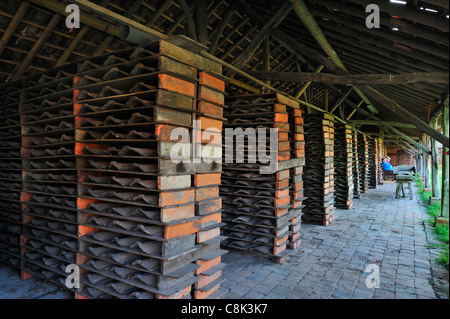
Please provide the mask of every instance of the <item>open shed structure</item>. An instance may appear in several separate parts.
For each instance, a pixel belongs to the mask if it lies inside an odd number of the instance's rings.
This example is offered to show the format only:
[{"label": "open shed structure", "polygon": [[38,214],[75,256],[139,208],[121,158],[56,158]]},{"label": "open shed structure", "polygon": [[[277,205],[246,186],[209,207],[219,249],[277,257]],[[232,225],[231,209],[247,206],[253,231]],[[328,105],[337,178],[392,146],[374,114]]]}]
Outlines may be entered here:
[{"label": "open shed structure", "polygon": [[[353,202],[382,182],[381,161],[393,146],[414,157],[416,169],[437,198],[442,198],[443,218],[448,218],[448,52],[449,4],[447,0],[370,1],[350,0],[279,0],[271,1],[213,0],[91,0],[0,0],[0,261],[20,269],[22,279],[37,276],[72,289],[76,298],[214,298],[219,290],[226,249],[250,250],[282,263],[287,250],[301,246],[301,222],[326,226],[333,222],[335,208],[352,209]],[[66,280],[71,265],[80,270],[80,286],[71,286]],[[437,175],[442,161],[444,182],[439,186]]]}]

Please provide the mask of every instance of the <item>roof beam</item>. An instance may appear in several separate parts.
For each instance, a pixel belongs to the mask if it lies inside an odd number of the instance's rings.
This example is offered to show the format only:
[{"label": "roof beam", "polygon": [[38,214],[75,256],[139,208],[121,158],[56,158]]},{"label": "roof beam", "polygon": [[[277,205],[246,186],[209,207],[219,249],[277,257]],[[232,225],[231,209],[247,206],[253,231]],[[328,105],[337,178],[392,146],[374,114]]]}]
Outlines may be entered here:
[{"label": "roof beam", "polygon": [[[104,32],[113,36],[118,36],[118,27],[111,25],[111,24],[97,18],[81,12],[80,15],[81,15],[80,20],[84,24]],[[58,1],[42,0],[28,0],[52,11],[60,14],[63,16],[67,16],[66,7],[67,5]],[[88,1],[82,0],[72,0],[80,5],[84,5],[86,7],[91,10],[96,9],[100,13],[105,9],[99,6],[93,4]],[[120,16],[119,13],[115,15]],[[108,10],[106,11],[113,12]]]},{"label": "roof beam", "polygon": [[354,87],[349,87],[346,91],[339,99],[335,104],[330,111],[330,113],[333,113],[337,108],[341,106],[341,105],[348,97],[351,93],[353,91]]},{"label": "roof beam", "polygon": [[370,125],[383,126],[396,127],[415,128],[415,126],[411,124],[407,123],[398,122],[384,121],[364,120],[352,120],[347,122],[356,125]]},{"label": "roof beam", "polygon": [[230,6],[223,17],[221,17],[222,19],[219,24],[218,24],[216,33],[208,50],[211,54],[215,54],[216,51],[220,40],[223,34],[223,33],[234,14],[235,13],[235,9]]},{"label": "roof beam", "polygon": [[54,14],[44,30],[41,34],[39,38],[34,45],[17,69],[15,73],[12,76],[11,81],[14,81],[20,79],[28,69],[36,55],[41,49],[51,34],[60,19],[60,14]]},{"label": "roof beam", "polygon": [[[353,19],[349,19],[341,14],[343,12],[330,12],[324,9],[320,9],[316,8],[310,8],[312,13],[322,18],[330,20],[341,26],[343,25],[354,30],[361,31],[367,34],[385,39],[391,42],[403,44],[420,51],[425,52],[444,59],[448,61],[448,50],[422,41],[416,41],[418,40],[407,36],[401,35],[403,33],[394,32],[386,30],[383,28],[367,28],[361,27],[361,23]],[[359,33],[358,38],[362,40],[361,33]]]},{"label": "roof beam", "polygon": [[184,13],[189,37],[194,40],[197,41],[197,37],[196,26],[193,17],[193,15],[188,5],[185,0],[178,0],[179,3]]},{"label": "roof beam", "polygon": [[[369,86],[364,85],[354,89],[361,96],[367,96],[376,101],[388,110],[401,117],[413,124],[420,130],[448,147],[449,145],[449,138],[437,131],[427,124],[401,107],[400,105]],[[347,75],[349,73],[333,49],[323,33],[306,6],[302,0],[289,0],[293,5],[294,9],[299,17],[303,22],[319,44],[338,67],[338,73]],[[431,153],[428,149],[427,153]]]},{"label": "roof beam", "polygon": [[381,104],[390,111],[394,113],[413,124],[418,129],[435,139],[447,147],[449,147],[449,138],[436,130],[429,125],[400,106],[399,104],[385,96],[376,90],[366,85],[361,87],[361,90],[368,96],[374,100]]},{"label": "roof beam", "polygon": [[15,14],[13,18],[8,25],[7,29],[6,30],[0,40],[0,56],[6,48],[7,45],[12,36],[13,36],[14,32],[25,15],[29,6],[29,2],[27,1],[23,1],[18,9]]},{"label": "roof beam", "polygon": [[57,62],[55,66],[56,67],[58,67],[64,64],[79,44],[83,38],[90,29],[91,28],[85,25],[78,32],[78,33],[67,49],[66,49]]},{"label": "roof beam", "polygon": [[[388,18],[381,15],[380,20],[381,25],[385,26],[391,29],[395,27],[399,28],[401,31],[410,35],[431,41],[448,46],[449,44],[449,39],[447,36],[443,36],[442,33],[427,29],[405,21],[395,18]],[[325,6],[330,9],[335,9],[344,12],[353,16],[358,17],[364,20],[367,18],[367,13],[359,8],[337,1],[325,0],[314,0],[314,4]],[[366,6],[369,2],[365,4]]]},{"label": "roof beam", "polygon": [[449,4],[450,4],[448,0],[422,0],[422,2],[423,2],[440,7],[444,8],[448,10],[449,8]]},{"label": "roof beam", "polygon": [[270,31],[278,27],[279,25],[289,13],[293,9],[289,2],[285,2],[278,11],[278,12],[271,17],[261,28],[255,37],[237,60],[233,62],[233,65],[238,68],[243,68],[251,59],[258,48],[270,34]]},{"label": "roof beam", "polygon": [[[449,21],[444,17],[431,13],[414,9],[403,5],[397,5],[384,1],[377,0],[373,0],[369,3],[372,3],[378,5],[381,11],[409,20],[413,22],[422,24],[440,31],[449,32]],[[367,7],[367,0],[350,0],[350,2],[354,3]]]},{"label": "roof beam", "polygon": [[418,73],[396,74],[358,74],[338,75],[326,73],[322,73],[278,72],[256,71],[249,71],[248,73],[261,80],[291,82],[318,82],[336,84],[340,85],[357,84],[373,85],[380,84],[407,84],[419,82],[436,83],[449,83],[449,77],[448,73]]},{"label": "roof beam", "polygon": [[[290,0],[294,9],[294,10],[318,43],[326,53],[331,60],[344,74],[348,73],[345,66],[337,54],[333,49],[315,20],[311,13],[310,13],[303,0]],[[372,104],[366,96],[356,86],[354,89],[356,93],[370,105]]]},{"label": "roof beam", "polygon": [[208,33],[207,18],[207,9],[206,0],[196,0],[196,20],[197,36],[198,42],[205,46],[207,46]]}]

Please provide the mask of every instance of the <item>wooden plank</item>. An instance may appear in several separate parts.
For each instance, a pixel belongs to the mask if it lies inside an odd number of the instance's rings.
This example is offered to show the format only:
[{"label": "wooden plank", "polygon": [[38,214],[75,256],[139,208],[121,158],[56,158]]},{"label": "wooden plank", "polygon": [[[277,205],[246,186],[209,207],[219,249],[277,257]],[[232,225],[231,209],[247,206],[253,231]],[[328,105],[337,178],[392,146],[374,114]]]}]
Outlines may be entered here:
[{"label": "wooden plank", "polygon": [[222,74],[222,65],[217,61],[211,61],[208,56],[206,58],[199,56],[199,55],[179,47],[166,41],[160,41],[160,53],[168,56],[173,58],[178,61],[185,63],[199,70],[204,71],[210,71]]}]

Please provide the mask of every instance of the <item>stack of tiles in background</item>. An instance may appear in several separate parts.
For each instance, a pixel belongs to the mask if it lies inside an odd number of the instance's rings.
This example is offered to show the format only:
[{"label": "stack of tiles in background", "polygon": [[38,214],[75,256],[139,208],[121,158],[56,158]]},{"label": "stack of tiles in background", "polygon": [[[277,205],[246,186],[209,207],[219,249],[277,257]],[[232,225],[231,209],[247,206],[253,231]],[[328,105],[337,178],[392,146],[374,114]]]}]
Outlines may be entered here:
[{"label": "stack of tiles in background", "polygon": [[24,79],[24,88],[21,99],[23,190],[21,194],[21,198],[23,217],[23,232],[21,240],[22,268],[22,278],[26,279],[35,276],[43,278],[50,282],[66,286],[65,281],[68,275],[65,270],[67,266],[76,263],[76,255],[78,248],[78,232],[76,204],[77,200],[77,178],[76,161],[74,152],[75,138],[72,91],[74,75],[77,71],[74,65],[47,71]]},{"label": "stack of tiles in background", "polygon": [[377,151],[378,169],[377,184],[380,185],[382,184],[383,174],[382,167],[383,155],[383,142],[381,138],[376,138],[378,139],[375,139],[377,147]]},{"label": "stack of tiles in background", "polygon": [[[200,71],[197,100],[196,136],[195,155],[212,164],[198,163],[196,166],[193,184],[195,188],[196,215],[201,216],[201,227],[197,236],[197,243],[203,243],[220,242],[223,238],[220,233],[220,226],[222,226],[222,201],[219,195],[219,187],[221,183],[222,147],[223,116],[225,81],[222,75],[212,72]],[[194,287],[194,295],[195,299],[216,298],[221,295],[220,286],[222,271],[225,264],[221,262],[222,255],[227,251],[222,249],[217,249],[203,256],[195,262],[200,266],[195,273],[199,280]]]},{"label": "stack of tiles in background", "polygon": [[358,140],[358,149],[359,171],[359,177],[360,193],[367,193],[369,189],[369,182],[368,178],[369,166],[369,158],[368,149],[369,147],[367,138],[365,134],[360,133],[359,132],[357,136]]},{"label": "stack of tiles in background", "polygon": [[304,185],[306,200],[302,218],[305,223],[312,223],[325,226],[329,225],[334,219],[334,202],[335,198],[334,189],[334,128],[333,117],[327,114],[317,113],[313,113],[305,116],[305,137],[306,163],[304,169]]},{"label": "stack of tiles in background", "polygon": [[[273,258],[277,262],[283,262],[290,232],[290,224],[294,216],[290,214],[292,203],[289,190],[290,184],[290,174],[289,169],[266,171],[260,171],[260,167],[269,166],[258,158],[257,146],[262,147],[269,155],[270,149],[270,139],[276,142],[276,138],[281,135],[281,140],[277,142],[278,151],[272,159],[279,163],[290,160],[290,144],[287,134],[289,130],[288,116],[286,104],[281,104],[276,94],[254,94],[226,97],[226,107],[224,116],[227,120],[224,125],[226,131],[222,177],[222,184],[220,190],[223,206],[223,219],[226,224],[222,229],[222,234],[228,238],[223,241],[223,246],[236,249],[256,251]],[[236,139],[230,144],[227,140],[230,130],[251,133],[249,137],[243,140],[244,144],[236,147]],[[265,135],[261,133],[263,145],[257,144],[259,128],[266,129]],[[237,154],[243,154],[243,161],[239,163],[235,160]],[[272,136],[269,130],[272,128],[277,129]]]},{"label": "stack of tiles in background", "polygon": [[[195,273],[203,266],[197,261],[210,260],[220,249],[220,237],[208,238],[208,227],[220,225],[220,214],[214,212],[205,217],[196,213],[202,192],[194,187],[196,165],[192,159],[193,144],[191,140],[195,116],[199,69],[209,64],[193,53],[175,46],[165,41],[157,41],[131,51],[127,50],[92,59],[87,62],[103,66],[80,76],[77,80],[75,109],[77,116],[77,147],[76,151],[79,167],[80,184],[78,205],[80,228],[80,265],[83,269],[82,286],[78,293],[78,298],[143,298],[147,299],[204,297],[215,290],[203,288],[194,294],[191,288],[202,279]],[[207,171],[220,172],[220,167],[212,163],[202,167]],[[84,82],[91,77],[98,78],[92,83]],[[202,194],[215,197],[213,191]],[[106,61],[115,61],[114,68]]]},{"label": "stack of tiles in background", "polygon": [[22,189],[21,158],[21,132],[19,108],[20,97],[18,93],[21,87],[19,83],[0,86],[0,263],[5,263],[12,266],[17,269],[20,269],[20,236],[22,232],[22,224],[20,198],[20,193]]},{"label": "stack of tiles in background", "polygon": [[[289,118],[290,129],[288,134],[291,145],[291,158],[297,160],[294,167],[290,168],[290,181],[291,186],[290,193],[292,197],[292,211],[295,211],[295,216],[291,220],[289,240],[289,248],[294,249],[300,246],[301,242],[301,217],[303,213],[302,209],[304,206],[303,201],[307,198],[304,196],[303,177],[303,168],[305,164],[305,147],[304,124],[304,120],[302,112],[299,107],[299,105],[295,105],[290,111]],[[280,138],[286,133],[280,133]]]},{"label": "stack of tiles in background", "polygon": [[354,188],[354,198],[356,198],[360,199],[361,197],[360,179],[359,166],[359,155],[358,138],[358,134],[357,132],[354,128],[352,131],[352,172]]},{"label": "stack of tiles in background", "polygon": [[353,205],[354,190],[353,173],[353,136],[351,127],[347,125],[338,125],[335,130],[335,181],[335,204],[336,208],[346,209],[349,210]]},{"label": "stack of tiles in background", "polygon": [[378,175],[379,167],[377,151],[377,141],[373,138],[368,138],[368,157],[369,169],[368,174],[369,184],[369,188],[374,189],[377,187],[378,183]]}]

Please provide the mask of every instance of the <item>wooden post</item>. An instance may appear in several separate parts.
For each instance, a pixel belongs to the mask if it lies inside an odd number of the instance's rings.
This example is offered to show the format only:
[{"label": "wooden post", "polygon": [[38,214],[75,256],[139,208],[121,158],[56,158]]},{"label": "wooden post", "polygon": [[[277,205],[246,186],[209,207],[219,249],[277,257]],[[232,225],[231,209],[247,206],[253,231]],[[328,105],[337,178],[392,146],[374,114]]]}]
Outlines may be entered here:
[{"label": "wooden post", "polygon": [[[443,164],[442,181],[442,191],[441,212],[441,216],[448,221],[449,215],[449,156],[447,153],[449,150],[449,148],[444,146],[443,149],[442,160]],[[449,138],[449,111],[448,98],[446,104],[443,111],[443,116],[442,120],[443,124],[443,134]]]},{"label": "wooden post", "polygon": [[[439,176],[439,157],[437,145],[437,141],[435,139],[431,139],[432,162],[431,168],[432,170],[432,197],[436,199],[440,198],[441,196],[441,192]],[[431,123],[433,128],[437,130],[437,119],[434,119],[432,123]]]},{"label": "wooden post", "polygon": [[[269,37],[267,38],[266,38],[263,44],[263,63],[264,71],[270,71],[271,68],[270,63],[270,37]],[[270,81],[266,81],[267,85],[270,86],[271,84],[271,82]]]},{"label": "wooden post", "polygon": [[197,24],[196,26],[197,36],[198,42],[206,46],[207,46],[208,31],[207,26],[207,11],[206,0],[197,0],[196,3],[196,20]]},{"label": "wooden post", "polygon": [[179,0],[179,3],[184,13],[189,37],[194,40],[197,41],[197,37],[196,26],[194,21],[192,12],[189,6],[186,2],[185,0]]},{"label": "wooden post", "polygon": [[[430,167],[431,165],[431,159],[429,154],[425,153],[424,154],[424,175],[425,188],[429,189],[430,187],[431,189],[431,179],[430,181],[431,173]],[[428,135],[424,134],[423,135],[423,143],[426,148],[429,148],[430,144],[430,138]]]}]

